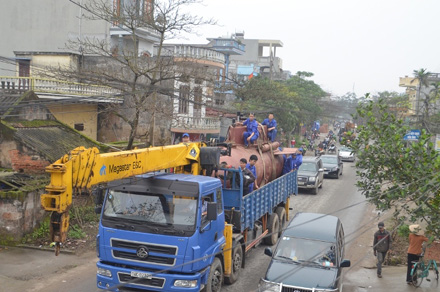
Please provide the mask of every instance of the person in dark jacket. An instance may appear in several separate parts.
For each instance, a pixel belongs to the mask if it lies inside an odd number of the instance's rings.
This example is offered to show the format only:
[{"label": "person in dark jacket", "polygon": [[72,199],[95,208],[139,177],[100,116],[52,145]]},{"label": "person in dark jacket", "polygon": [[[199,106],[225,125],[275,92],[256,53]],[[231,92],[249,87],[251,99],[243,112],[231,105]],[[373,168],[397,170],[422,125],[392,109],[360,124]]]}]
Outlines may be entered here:
[{"label": "person in dark jacket", "polygon": [[[256,178],[257,178],[257,174],[256,167],[255,165],[258,160],[258,159],[257,155],[253,155],[255,154],[251,155],[249,159],[249,163],[246,164],[246,168],[250,170],[254,176]],[[249,193],[253,191],[255,185],[255,189],[258,189],[258,187],[256,179],[253,183],[249,184]]]},{"label": "person in dark jacket", "polygon": [[[255,180],[256,179],[252,172],[248,169],[246,168],[247,162],[248,161],[244,158],[241,158],[240,161],[240,167],[242,172],[243,180],[243,196],[247,195],[249,192],[249,184],[253,183]],[[239,184],[239,178],[240,177],[236,176],[236,182],[238,186]]]},{"label": "person in dark jacket", "polygon": [[382,279],[382,263],[384,262],[386,255],[388,251],[391,251],[391,245],[392,241],[390,231],[389,233],[386,229],[385,231],[384,223],[379,221],[378,226],[379,230],[375,232],[374,236],[373,247],[374,254],[377,258],[377,276]]}]

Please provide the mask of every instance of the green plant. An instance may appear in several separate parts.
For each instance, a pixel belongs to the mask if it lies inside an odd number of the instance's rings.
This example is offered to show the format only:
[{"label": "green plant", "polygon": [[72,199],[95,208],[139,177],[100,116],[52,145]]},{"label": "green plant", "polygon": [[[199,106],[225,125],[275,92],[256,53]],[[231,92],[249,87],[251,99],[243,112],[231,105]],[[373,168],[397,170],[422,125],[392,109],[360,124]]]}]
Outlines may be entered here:
[{"label": "green plant", "polygon": [[41,220],[39,227],[35,229],[32,233],[26,235],[22,238],[22,242],[24,243],[33,240],[41,239],[45,238],[49,238],[50,230],[50,217],[47,216],[42,222]]},{"label": "green plant", "polygon": [[74,206],[70,209],[69,214],[71,222],[75,223],[82,227],[83,227],[85,223],[90,222],[99,222],[99,215],[95,213],[94,206],[90,205],[85,205],[87,206]]},{"label": "green plant", "polygon": [[75,224],[75,225],[70,226],[68,233],[68,237],[72,239],[81,239],[86,237],[86,232],[83,231],[79,225]]},{"label": "green plant", "polygon": [[398,227],[397,232],[398,236],[402,237],[403,238],[408,238],[410,232],[409,230],[409,226],[407,224],[403,224]]}]

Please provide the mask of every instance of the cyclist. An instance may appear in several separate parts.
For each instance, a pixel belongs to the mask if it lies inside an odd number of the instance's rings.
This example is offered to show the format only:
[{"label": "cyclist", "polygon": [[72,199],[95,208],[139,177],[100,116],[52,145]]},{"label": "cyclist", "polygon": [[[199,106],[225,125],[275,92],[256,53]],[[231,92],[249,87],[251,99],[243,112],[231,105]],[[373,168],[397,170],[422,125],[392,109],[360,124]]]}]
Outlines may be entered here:
[{"label": "cyclist", "polygon": [[412,283],[411,275],[412,263],[414,261],[420,261],[420,256],[422,252],[422,244],[428,241],[428,238],[424,236],[422,229],[419,224],[409,225],[410,234],[409,235],[409,247],[407,253],[407,275],[406,280],[407,284],[411,285]]}]

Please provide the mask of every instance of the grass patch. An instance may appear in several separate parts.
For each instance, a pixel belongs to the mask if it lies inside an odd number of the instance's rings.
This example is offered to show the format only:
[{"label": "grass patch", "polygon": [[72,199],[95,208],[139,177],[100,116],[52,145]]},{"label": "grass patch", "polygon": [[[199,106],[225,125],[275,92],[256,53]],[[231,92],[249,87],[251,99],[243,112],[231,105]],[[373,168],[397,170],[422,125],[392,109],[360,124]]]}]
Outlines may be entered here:
[{"label": "grass patch", "polygon": [[81,227],[76,224],[71,226],[70,227],[68,233],[68,237],[72,239],[81,239],[86,237],[87,236],[86,232],[83,231]]}]

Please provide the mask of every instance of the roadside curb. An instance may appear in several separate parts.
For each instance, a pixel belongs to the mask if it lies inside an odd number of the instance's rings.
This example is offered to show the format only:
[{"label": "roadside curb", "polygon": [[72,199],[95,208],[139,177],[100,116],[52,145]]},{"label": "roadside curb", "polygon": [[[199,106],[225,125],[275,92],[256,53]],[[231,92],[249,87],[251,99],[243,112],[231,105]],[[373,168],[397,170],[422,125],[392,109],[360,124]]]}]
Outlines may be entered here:
[{"label": "roadside curb", "polygon": [[[29,245],[21,244],[13,247],[20,248],[24,248],[29,249],[40,250],[54,253],[55,251],[55,249],[54,248],[42,247]],[[65,254],[74,255],[77,253],[74,251],[66,250],[61,248],[60,253]]]}]

